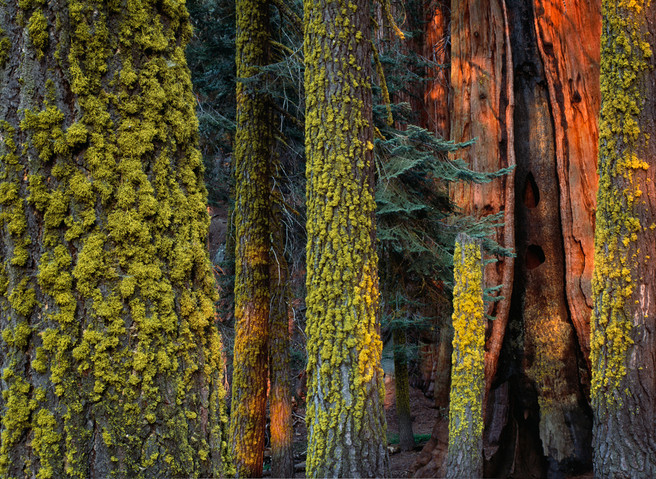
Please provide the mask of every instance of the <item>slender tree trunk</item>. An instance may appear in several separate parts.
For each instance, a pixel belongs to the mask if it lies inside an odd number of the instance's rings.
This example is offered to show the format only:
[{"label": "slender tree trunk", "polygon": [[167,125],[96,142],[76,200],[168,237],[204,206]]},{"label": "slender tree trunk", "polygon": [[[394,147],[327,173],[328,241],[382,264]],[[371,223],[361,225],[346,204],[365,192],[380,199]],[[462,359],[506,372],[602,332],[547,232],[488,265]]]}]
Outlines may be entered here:
[{"label": "slender tree trunk", "polygon": [[285,257],[284,238],[284,231],[282,227],[282,212],[279,203],[274,200],[272,204],[271,226],[272,230],[272,250],[273,256],[270,267],[271,293],[269,360],[270,387],[269,401],[272,462],[271,471],[272,477],[289,478],[294,477],[293,450],[293,434],[291,392],[290,348],[290,337],[293,326],[293,319],[290,308],[289,268]]},{"label": "slender tree trunk", "polygon": [[394,349],[395,396],[396,406],[396,410],[399,426],[399,443],[402,450],[413,450],[415,445],[410,406],[408,369],[406,349],[407,348],[406,333],[404,329],[398,328],[393,331]]},{"label": "slender tree trunk", "polygon": [[271,118],[266,97],[260,91],[263,86],[263,74],[260,67],[267,63],[269,38],[268,0],[239,0],[236,5],[237,25],[237,77],[250,83],[240,82],[237,86],[237,126],[235,152],[236,193],[235,198],[236,251],[235,256],[235,339],[230,434],[237,474],[243,477],[258,477],[262,475],[265,438],[268,377],[268,346],[270,302],[269,264],[270,240],[269,234],[270,204],[270,168],[272,145]]},{"label": "slender tree trunk", "polygon": [[375,250],[373,141],[371,81],[372,72],[371,15],[369,1],[307,0],[305,4],[305,59],[307,182],[307,309],[308,393],[306,419],[308,432],[307,477],[386,477],[389,473],[386,443],[386,427],[383,407],[384,393],[383,374],[380,364],[382,352],[378,321],[379,298],[377,257]]},{"label": "slender tree trunk", "polygon": [[226,456],[225,392],[222,386],[221,342],[214,316],[216,289],[206,247],[209,221],[190,78],[183,51],[192,32],[183,3],[123,2],[73,0],[65,2],[13,1],[0,3],[0,248],[0,370],[0,477],[103,477],[222,476],[231,473]]},{"label": "slender tree trunk", "polygon": [[652,137],[656,132],[656,74],[653,67],[653,56],[656,49],[656,4],[647,1],[623,2],[604,0],[602,4],[601,99],[598,203],[595,238],[594,302],[591,344],[592,381],[591,392],[594,415],[593,447],[595,477],[639,478],[656,476],[656,441],[653,430],[656,419],[656,285],[652,255],[656,248],[656,148]]},{"label": "slender tree trunk", "polygon": [[477,478],[483,476],[483,405],[485,386],[484,370],[485,320],[483,298],[483,267],[480,244],[463,234],[457,237],[454,255],[453,327],[454,331],[452,369],[452,379],[449,415],[449,442],[446,468],[448,478]]}]

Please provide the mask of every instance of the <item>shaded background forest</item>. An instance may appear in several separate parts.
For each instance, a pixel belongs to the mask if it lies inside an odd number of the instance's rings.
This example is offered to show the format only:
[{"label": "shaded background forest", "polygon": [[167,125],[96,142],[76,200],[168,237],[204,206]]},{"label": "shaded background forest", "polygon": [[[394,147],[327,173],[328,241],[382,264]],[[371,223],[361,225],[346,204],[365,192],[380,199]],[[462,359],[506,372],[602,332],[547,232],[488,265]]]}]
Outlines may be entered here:
[{"label": "shaded background forest", "polygon": [[[559,477],[587,471],[591,466],[591,434],[589,336],[596,172],[601,12],[599,2],[505,1],[420,2],[392,3],[394,18],[406,37],[401,40],[378,5],[376,39],[379,73],[375,93],[378,229],[382,301],[382,330],[389,362],[392,356],[394,331],[406,333],[412,381],[436,402],[435,439],[445,440],[447,424],[443,412],[448,406],[452,332],[450,321],[451,255],[456,232],[465,230],[474,236],[487,237],[486,251],[500,259],[486,266],[489,323],[486,370],[488,400],[485,443],[486,475],[524,477]],[[222,325],[225,337],[231,337],[232,286],[234,239],[232,235],[232,143],[235,128],[234,3],[223,0],[192,0],[188,5],[196,33],[187,53],[195,88],[212,218],[210,252],[221,282]],[[273,62],[262,70],[266,91],[275,102],[276,148],[275,195],[283,211],[285,257],[290,266],[293,317],[292,366],[299,401],[303,395],[304,345],[304,206],[302,4],[272,2]],[[419,475],[439,475],[444,449],[430,441],[415,468]]]}]

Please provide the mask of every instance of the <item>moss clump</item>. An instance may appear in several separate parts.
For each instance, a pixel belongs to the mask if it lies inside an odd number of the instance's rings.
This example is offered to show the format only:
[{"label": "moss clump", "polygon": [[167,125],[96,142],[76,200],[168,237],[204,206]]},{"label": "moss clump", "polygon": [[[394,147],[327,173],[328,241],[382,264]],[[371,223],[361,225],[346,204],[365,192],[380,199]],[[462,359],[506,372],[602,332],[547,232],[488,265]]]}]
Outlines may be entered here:
[{"label": "moss clump", "polygon": [[33,45],[36,49],[38,57],[41,58],[44,56],[44,49],[48,41],[47,21],[45,16],[41,10],[36,10],[31,15],[28,22],[28,32]]},{"label": "moss clump", "polygon": [[2,29],[0,27],[0,68],[4,68],[5,65],[9,57],[11,48],[11,42]]}]

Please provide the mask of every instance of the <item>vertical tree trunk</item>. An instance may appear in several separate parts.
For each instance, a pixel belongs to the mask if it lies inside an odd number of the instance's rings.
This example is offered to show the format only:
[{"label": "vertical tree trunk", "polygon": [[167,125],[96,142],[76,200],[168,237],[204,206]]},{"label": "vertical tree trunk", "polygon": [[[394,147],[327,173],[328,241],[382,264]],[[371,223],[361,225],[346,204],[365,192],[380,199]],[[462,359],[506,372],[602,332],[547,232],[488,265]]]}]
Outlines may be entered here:
[{"label": "vertical tree trunk", "polygon": [[485,367],[485,321],[483,298],[483,267],[480,244],[463,234],[457,237],[454,255],[453,325],[454,331],[452,369],[452,379],[449,414],[449,441],[446,467],[448,478],[477,478],[483,476],[483,403],[485,391],[484,371]]},{"label": "vertical tree trunk", "polygon": [[[422,120],[425,127],[439,137],[450,139],[450,77],[451,73],[450,64],[451,49],[450,44],[450,0],[433,0],[426,10],[426,20],[424,24],[424,33],[423,55],[437,65],[427,71],[427,77],[431,79],[425,83],[423,114]],[[434,382],[432,387],[436,408],[447,409],[449,400],[452,345],[452,335],[449,321],[444,315],[436,314],[435,330],[439,332],[434,337],[434,343],[424,347],[429,350],[429,356],[432,360],[430,381]]]},{"label": "vertical tree trunk", "polygon": [[305,5],[305,60],[307,180],[307,309],[308,393],[306,419],[308,432],[307,477],[383,477],[389,474],[383,404],[384,395],[383,374],[380,365],[382,350],[378,329],[379,296],[377,259],[375,250],[373,142],[371,80],[371,14],[368,0],[306,0]]},{"label": "vertical tree trunk", "polygon": [[396,411],[399,425],[399,444],[402,450],[412,450],[415,445],[410,407],[409,382],[406,348],[407,348],[406,333],[402,326],[396,328],[393,333],[394,347],[394,362]]},{"label": "vertical tree trunk", "polygon": [[[516,178],[455,190],[452,197],[470,213],[504,210],[506,236],[501,232],[497,240],[506,247],[516,245],[517,258],[511,275],[502,263],[487,268],[487,285],[503,284],[504,290],[487,342],[486,386],[498,388],[490,397],[489,423],[485,455],[494,462],[488,474],[526,471],[519,461],[512,465],[513,458],[537,457],[533,468],[547,468],[551,464],[553,474],[587,466],[590,456],[590,424],[586,395],[589,383],[587,355],[589,348],[588,317],[591,306],[591,248],[596,180],[594,175],[597,131],[594,119],[598,110],[599,92],[597,84],[599,47],[595,36],[600,27],[599,2],[569,2],[537,0],[531,3],[505,0],[506,16],[501,5],[476,2],[452,2],[452,138],[461,141],[478,138],[466,155],[474,169],[491,170],[506,165],[499,162],[510,154],[517,158]],[[494,374],[505,332],[511,333],[503,346],[503,374]],[[503,321],[510,308],[511,325],[507,328]],[[513,416],[508,414],[509,408],[519,409]],[[499,103],[500,93],[510,100]],[[521,438],[517,441],[504,441],[510,436]],[[503,58],[504,48],[513,50]],[[511,364],[518,357],[520,364]]]},{"label": "vertical tree trunk", "polygon": [[656,422],[656,300],[656,287],[652,255],[656,248],[656,148],[652,137],[656,132],[656,74],[653,68],[653,56],[656,49],[656,4],[646,1],[627,2],[604,0],[602,4],[601,99],[598,203],[595,238],[594,302],[591,344],[592,381],[591,392],[594,415],[593,449],[595,476],[621,478],[652,477],[656,476],[656,441],[653,429]]},{"label": "vertical tree trunk", "polygon": [[282,211],[279,203],[274,200],[272,204],[271,228],[272,234],[272,252],[273,256],[270,267],[271,295],[269,355],[270,390],[269,395],[270,429],[272,461],[271,470],[272,477],[289,478],[294,477],[293,450],[293,436],[291,390],[290,351],[290,336],[292,332],[293,320],[290,309],[289,267],[285,257],[284,232],[282,225]]},{"label": "vertical tree trunk", "polygon": [[[562,94],[550,95],[547,85],[544,61],[540,53],[535,20],[541,13],[529,3],[517,0],[510,0],[508,4],[513,19],[511,34],[513,49],[515,96],[515,150],[517,161],[516,186],[517,190],[515,214],[517,255],[511,312],[515,355],[521,359],[521,370],[527,379],[513,378],[514,393],[529,411],[527,418],[517,420],[520,434],[538,434],[542,446],[535,451],[536,455],[546,457],[551,476],[562,474],[569,468],[590,464],[590,419],[581,383],[587,382],[585,362],[576,359],[582,356],[566,299],[566,286],[563,282],[568,266],[561,226],[566,223],[571,227],[571,219],[563,220],[561,214],[561,184],[568,184],[558,168],[558,158],[572,158],[572,171],[580,164],[577,151],[563,151],[565,121],[553,113],[565,114],[565,107],[552,108],[554,98],[562,101]],[[563,80],[558,68],[564,60],[551,55],[552,79],[558,89]],[[561,9],[553,20],[563,25],[565,20]],[[586,205],[582,202],[575,207],[584,212]],[[581,197],[585,198],[589,191],[583,190]],[[586,153],[591,157],[594,147]]]},{"label": "vertical tree trunk", "polygon": [[262,476],[266,420],[266,405],[268,381],[268,345],[270,302],[269,263],[270,175],[269,168],[272,152],[271,117],[266,97],[260,91],[263,85],[261,66],[267,63],[269,37],[268,0],[239,0],[236,4],[237,26],[237,77],[241,80],[237,87],[237,128],[235,142],[235,176],[236,183],[235,206],[236,243],[235,264],[235,324],[236,332],[234,352],[230,433],[235,463],[239,477],[258,477]]},{"label": "vertical tree trunk", "polygon": [[[514,106],[512,76],[513,72],[508,23],[505,0],[496,0],[483,4],[474,0],[451,0],[451,84],[453,91],[453,105],[451,117],[451,138],[458,143],[476,139],[472,146],[456,154],[467,160],[473,170],[490,172],[515,165],[513,130],[513,114]],[[507,248],[514,248],[514,171],[487,184],[464,183],[453,188],[452,197],[469,215],[481,216],[503,212],[505,225],[497,230],[496,241]],[[507,322],[512,291],[514,267],[512,258],[505,258],[486,267],[485,278],[487,287],[502,285],[499,295],[507,299],[491,304],[489,313],[495,317],[486,346],[486,397],[496,373]]]},{"label": "vertical tree trunk", "polygon": [[424,26],[424,36],[423,55],[437,65],[429,70],[427,76],[432,79],[426,83],[424,94],[424,116],[423,121],[426,128],[434,133],[439,137],[447,139],[450,137],[450,114],[449,101],[450,79],[450,61],[451,55],[449,26],[451,17],[450,12],[450,0],[434,0],[429,3],[426,13],[427,17]]},{"label": "vertical tree trunk", "polygon": [[0,477],[222,476],[230,473],[226,460],[220,336],[214,322],[215,285],[206,249],[208,219],[191,84],[183,50],[192,32],[183,3],[121,2],[73,0],[66,2],[3,2],[0,6],[0,239],[0,366],[3,376],[0,385]]},{"label": "vertical tree trunk", "polygon": [[[548,88],[549,106],[553,120],[554,150],[560,200],[559,208],[564,256],[565,289],[570,319],[574,326],[582,355],[589,369],[589,325],[592,301],[592,280],[594,245],[594,216],[597,186],[596,163],[591,160],[597,156],[598,137],[597,118],[600,100],[599,85],[600,32],[601,28],[600,0],[581,2],[570,2],[559,0],[534,0],[534,21],[538,48]],[[584,369],[582,378],[587,390],[589,372]]]}]

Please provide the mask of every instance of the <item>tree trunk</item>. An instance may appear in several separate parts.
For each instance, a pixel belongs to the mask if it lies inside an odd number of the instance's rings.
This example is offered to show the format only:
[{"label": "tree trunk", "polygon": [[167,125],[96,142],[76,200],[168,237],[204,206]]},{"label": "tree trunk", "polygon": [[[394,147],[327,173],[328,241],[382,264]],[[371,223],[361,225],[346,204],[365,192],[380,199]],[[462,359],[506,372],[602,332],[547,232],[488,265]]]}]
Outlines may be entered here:
[{"label": "tree trunk", "polygon": [[[505,229],[515,229],[510,242],[501,233],[497,239],[504,246],[515,246],[514,280],[502,281],[501,265],[487,267],[486,285],[503,284],[505,289],[492,330],[488,331],[486,380],[490,393],[486,418],[486,474],[546,474],[549,467],[554,475],[590,467],[590,411],[586,400],[589,388],[589,316],[592,303],[591,289],[593,212],[596,184],[595,165],[597,129],[595,121],[599,106],[598,74],[600,15],[599,1],[579,2],[506,0],[506,25],[495,12],[493,4],[484,7],[478,2],[454,2],[452,13],[452,138],[459,141],[479,137],[466,156],[474,169],[489,170],[501,167],[499,147],[511,140],[509,148],[518,160],[514,178],[455,192],[454,197],[468,212],[505,210]],[[503,107],[489,108],[496,97],[488,92],[503,92],[510,85],[514,92],[505,96],[516,100],[512,119],[504,121]],[[507,55],[505,69],[501,69],[503,48],[499,46],[505,24],[512,55]],[[510,307],[510,321],[506,328],[499,320]],[[499,357],[500,369],[495,373],[493,358]],[[503,350],[498,357],[500,342],[505,336]],[[487,274],[490,269],[497,270],[496,277]],[[502,199],[517,197],[508,205]]]},{"label": "tree trunk", "polygon": [[241,477],[258,477],[262,476],[265,439],[268,375],[268,346],[270,301],[269,264],[270,174],[269,169],[272,153],[271,117],[266,97],[260,91],[264,85],[260,68],[267,63],[269,38],[268,27],[268,2],[264,0],[239,0],[236,5],[237,25],[237,78],[248,79],[251,83],[237,83],[237,128],[235,142],[235,179],[236,183],[235,206],[236,243],[235,264],[235,337],[230,434],[237,474]]},{"label": "tree trunk", "polygon": [[[475,0],[451,0],[451,84],[453,91],[453,105],[451,117],[451,138],[457,142],[465,142],[476,138],[476,143],[455,155],[463,157],[474,171],[491,172],[515,165],[513,118],[514,104],[512,82],[512,59],[505,0],[494,0],[484,5]],[[514,171],[487,184],[464,183],[454,186],[451,197],[468,215],[481,216],[503,212],[504,226],[497,229],[496,241],[507,248],[514,249]],[[502,285],[498,294],[506,300],[491,303],[488,314],[495,316],[486,345],[486,397],[495,376],[509,312],[513,281],[513,258],[505,258],[486,266],[485,276],[486,287]]]},{"label": "tree trunk", "polygon": [[396,411],[399,427],[399,444],[401,449],[405,451],[414,449],[415,444],[412,423],[410,405],[408,369],[406,349],[406,332],[401,325],[393,331],[394,349],[395,397],[396,407]]},{"label": "tree trunk", "polygon": [[485,383],[484,371],[485,367],[485,322],[483,298],[483,267],[480,244],[463,234],[459,234],[456,243],[454,257],[453,326],[454,330],[451,392],[450,396],[448,453],[446,466],[448,478],[477,478],[483,476],[483,406]]},{"label": "tree trunk", "polygon": [[0,290],[0,367],[3,372],[0,400],[0,475],[4,477],[221,476],[231,473],[227,460],[220,336],[214,322],[216,289],[206,247],[209,221],[190,78],[183,51],[191,33],[184,4],[134,1],[128,4],[92,0],[62,2],[4,2],[0,7],[0,120]]},{"label": "tree trunk", "polygon": [[269,359],[270,388],[269,399],[271,450],[271,477],[294,478],[292,407],[291,398],[290,339],[293,328],[293,314],[290,308],[290,277],[288,264],[285,257],[284,236],[282,221],[282,211],[279,202],[273,199],[272,208],[271,227],[273,256],[270,267],[271,293]]},{"label": "tree trunk", "polygon": [[594,218],[597,185],[596,164],[598,130],[596,121],[600,102],[599,82],[600,34],[601,29],[600,0],[573,2],[558,0],[534,0],[533,15],[537,44],[548,89],[548,100],[553,126],[553,143],[560,201],[559,207],[564,259],[565,290],[569,317],[576,331],[578,343],[587,368],[581,368],[582,380],[586,390],[589,386],[590,320],[592,301],[592,279],[594,247]]},{"label": "tree trunk", "polygon": [[[512,344],[521,363],[522,377],[511,378],[514,395],[520,398],[521,407],[529,410],[530,417],[518,420],[518,428],[528,434],[538,434],[542,445],[536,455],[546,456],[550,475],[555,477],[574,467],[584,467],[590,463],[590,416],[582,385],[587,382],[585,362],[576,360],[582,357],[566,296],[565,271],[570,271],[570,281],[574,278],[565,254],[562,225],[571,225],[571,219],[561,217],[561,202],[566,195],[558,193],[567,180],[560,181],[558,164],[563,162],[563,129],[567,126],[564,120],[555,116],[554,112],[563,113],[566,107],[553,108],[553,98],[560,98],[562,94],[550,96],[547,86],[544,56],[540,55],[535,19],[541,13],[525,1],[511,0],[507,3],[512,20],[511,41],[513,48],[515,96],[515,151],[517,160],[515,224],[517,257],[511,311]],[[551,68],[557,73],[559,64],[552,58]],[[572,161],[572,171],[579,166],[581,161]],[[584,210],[585,204],[579,204],[576,211]],[[590,192],[583,190],[582,199]],[[563,18],[554,19],[563,25]],[[592,157],[593,148],[586,152]],[[578,152],[571,151],[575,160]],[[556,81],[561,82],[561,77],[555,76]]]},{"label": "tree trunk", "polygon": [[427,71],[427,75],[431,80],[426,83],[424,94],[423,122],[426,128],[442,138],[449,139],[450,135],[450,115],[449,100],[450,78],[450,61],[451,55],[449,26],[451,17],[450,12],[450,0],[433,0],[426,11],[426,21],[424,25],[424,34],[423,55],[437,65]]},{"label": "tree trunk", "polygon": [[307,311],[308,393],[306,419],[308,432],[307,477],[386,477],[389,473],[386,443],[386,427],[383,406],[384,395],[383,374],[380,364],[382,352],[378,321],[379,297],[377,259],[375,250],[373,142],[371,76],[371,13],[368,1],[322,0],[306,0],[305,5],[305,55],[307,190]]},{"label": "tree trunk", "polygon": [[601,63],[601,112],[599,126],[599,184],[595,239],[594,303],[591,345],[592,381],[591,392],[594,415],[594,469],[596,477],[633,478],[656,477],[656,441],[653,429],[656,422],[656,301],[656,286],[652,254],[656,249],[656,174],[656,149],[652,137],[656,132],[656,93],[653,55],[656,48],[656,4],[642,1],[628,3],[604,0]]}]

